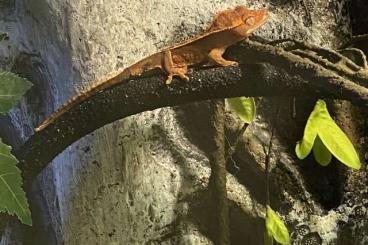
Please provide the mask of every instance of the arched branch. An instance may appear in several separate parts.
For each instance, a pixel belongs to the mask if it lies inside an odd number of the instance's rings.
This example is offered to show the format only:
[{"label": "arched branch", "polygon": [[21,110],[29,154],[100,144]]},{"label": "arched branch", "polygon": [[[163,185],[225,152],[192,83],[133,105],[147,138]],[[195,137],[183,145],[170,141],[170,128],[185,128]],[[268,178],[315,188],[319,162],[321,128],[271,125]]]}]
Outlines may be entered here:
[{"label": "arched branch", "polygon": [[195,69],[191,72],[189,82],[174,79],[173,83],[167,87],[164,82],[166,78],[162,75],[157,75],[144,76],[124,81],[114,86],[105,89],[71,108],[42,130],[34,134],[18,149],[14,150],[14,154],[21,162],[20,167],[22,168],[25,181],[31,181],[50,161],[67,147],[82,137],[107,124],[134,114],[167,106],[173,106],[202,100],[241,96],[273,96],[324,97],[350,100],[354,105],[363,106],[368,106],[368,89],[361,85],[361,81],[368,77],[364,70],[356,72],[358,79],[354,82],[354,74],[348,74],[344,77],[344,71],[339,73],[327,68],[323,65],[325,57],[321,58],[321,63],[309,59],[275,46],[249,41],[241,45],[230,48],[227,54],[231,59],[238,60],[240,65],[236,67],[203,67]]}]

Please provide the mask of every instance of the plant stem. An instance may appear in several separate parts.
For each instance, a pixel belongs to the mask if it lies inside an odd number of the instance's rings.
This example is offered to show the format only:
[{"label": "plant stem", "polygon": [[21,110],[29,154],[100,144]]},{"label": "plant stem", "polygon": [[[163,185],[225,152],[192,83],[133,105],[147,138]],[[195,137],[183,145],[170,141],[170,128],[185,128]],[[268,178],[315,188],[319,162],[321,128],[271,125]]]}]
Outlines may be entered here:
[{"label": "plant stem", "polygon": [[229,142],[229,150],[227,152],[225,159],[225,163],[231,158],[234,153],[239,142],[242,137],[242,136],[249,125],[248,123],[244,123],[242,127],[237,134],[235,138],[235,140],[233,144],[231,146]]},{"label": "plant stem", "polygon": [[269,142],[265,158],[265,165],[266,191],[266,205],[270,205],[270,187],[269,183],[270,177],[269,173],[270,171],[270,159],[272,151],[272,146],[274,134],[278,118],[279,114],[279,108],[278,106],[276,113],[275,119],[272,125],[271,133]]}]

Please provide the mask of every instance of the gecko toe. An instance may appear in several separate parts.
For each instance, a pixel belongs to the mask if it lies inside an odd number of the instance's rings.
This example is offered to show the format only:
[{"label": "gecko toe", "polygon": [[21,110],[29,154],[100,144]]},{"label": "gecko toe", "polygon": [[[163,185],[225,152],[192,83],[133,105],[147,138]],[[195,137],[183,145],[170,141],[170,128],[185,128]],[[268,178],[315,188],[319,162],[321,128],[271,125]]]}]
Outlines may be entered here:
[{"label": "gecko toe", "polygon": [[189,77],[185,75],[181,75],[180,77],[184,80],[188,82],[190,79]]},{"label": "gecko toe", "polygon": [[166,81],[165,82],[166,86],[167,85],[171,84],[172,80],[173,77],[169,75]]},{"label": "gecko toe", "polygon": [[229,66],[238,66],[239,64],[239,63],[235,61],[231,61],[230,63],[229,61]]}]

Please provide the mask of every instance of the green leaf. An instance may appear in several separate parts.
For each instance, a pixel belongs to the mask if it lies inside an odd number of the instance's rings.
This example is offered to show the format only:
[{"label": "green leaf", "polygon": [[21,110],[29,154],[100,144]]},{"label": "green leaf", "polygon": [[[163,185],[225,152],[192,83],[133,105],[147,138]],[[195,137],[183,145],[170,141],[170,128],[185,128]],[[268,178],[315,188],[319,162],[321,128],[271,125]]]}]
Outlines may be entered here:
[{"label": "green leaf", "polygon": [[[314,144],[318,144],[312,149],[316,160],[322,165],[326,165],[330,162],[328,153],[326,153],[326,149],[341,162],[354,169],[360,169],[361,163],[353,145],[345,134],[334,121],[331,117],[327,109],[326,103],[322,100],[318,100],[307,122],[302,141],[297,143],[295,151],[299,159],[304,159],[309,154]],[[320,140],[321,141],[316,140],[317,134]]]},{"label": "green leaf", "polygon": [[31,215],[25,193],[21,187],[22,183],[21,173],[16,165],[18,161],[11,153],[11,147],[3,143],[0,138],[0,212],[7,212],[11,215],[16,214],[23,224],[32,225]]},{"label": "green leaf", "polygon": [[29,81],[16,75],[16,74],[8,72],[0,72],[0,114],[1,114],[6,112],[18,102],[20,98],[32,85]]},{"label": "green leaf", "polygon": [[311,151],[312,150],[315,139],[317,136],[317,125],[318,117],[320,113],[318,109],[320,109],[319,108],[315,106],[307,121],[304,131],[303,137],[301,141],[297,142],[297,144],[295,150],[296,154],[299,159],[303,159],[307,157]]},{"label": "green leaf", "polygon": [[289,244],[290,244],[290,237],[287,229],[285,225],[275,212],[273,211],[271,207],[267,205],[266,224],[266,229],[269,235],[273,237],[277,242],[284,245]]},{"label": "green leaf", "polygon": [[319,164],[323,166],[327,166],[331,161],[332,157],[332,155],[330,152],[326,147],[321,140],[319,136],[317,136],[314,143],[313,148],[313,154],[315,159]]},{"label": "green leaf", "polygon": [[334,121],[329,114],[325,102],[321,100],[317,102],[319,107],[321,107],[321,116],[320,121],[318,124],[318,134],[321,140],[328,150],[341,162],[350,167],[354,169],[360,169],[361,163],[358,155],[353,145],[349,139],[346,135]]},{"label": "green leaf", "polygon": [[228,98],[227,101],[232,111],[236,113],[242,121],[249,124],[250,123],[254,120],[256,113],[256,109],[255,102],[253,97],[237,97],[235,98]]}]

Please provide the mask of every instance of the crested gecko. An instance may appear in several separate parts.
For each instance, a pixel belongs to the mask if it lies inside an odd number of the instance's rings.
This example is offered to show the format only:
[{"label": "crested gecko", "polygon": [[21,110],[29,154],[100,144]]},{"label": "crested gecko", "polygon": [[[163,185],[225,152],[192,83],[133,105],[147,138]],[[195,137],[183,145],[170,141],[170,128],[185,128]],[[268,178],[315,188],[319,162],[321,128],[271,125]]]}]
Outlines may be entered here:
[{"label": "crested gecko", "polygon": [[222,56],[226,48],[236,43],[249,37],[251,33],[262,25],[266,21],[268,14],[265,9],[255,10],[249,9],[244,6],[238,6],[233,9],[227,10],[220,12],[215,16],[211,25],[205,32],[193,38],[191,38],[173,46],[165,49],[142,60],[125,69],[118,71],[98,81],[94,82],[92,87],[76,96],[71,99],[55,112],[50,115],[42,124],[35,129],[36,132],[45,128],[61,115],[77,104],[89,98],[100,91],[115,85],[131,77],[140,75],[148,71],[155,69],[160,69],[167,74],[166,84],[170,84],[174,76],[177,76],[184,80],[189,80],[187,74],[188,66],[192,66],[204,64],[211,62],[221,66],[226,66],[237,65],[237,62],[224,59]]}]

